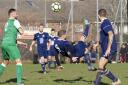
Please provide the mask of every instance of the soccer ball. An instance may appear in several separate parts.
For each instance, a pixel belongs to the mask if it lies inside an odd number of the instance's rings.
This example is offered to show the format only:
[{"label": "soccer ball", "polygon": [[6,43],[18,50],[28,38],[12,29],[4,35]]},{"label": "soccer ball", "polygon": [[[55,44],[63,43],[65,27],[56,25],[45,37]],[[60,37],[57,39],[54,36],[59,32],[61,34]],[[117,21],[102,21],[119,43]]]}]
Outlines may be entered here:
[{"label": "soccer ball", "polygon": [[59,2],[55,2],[51,4],[51,8],[53,12],[59,12],[61,10],[61,6]]}]

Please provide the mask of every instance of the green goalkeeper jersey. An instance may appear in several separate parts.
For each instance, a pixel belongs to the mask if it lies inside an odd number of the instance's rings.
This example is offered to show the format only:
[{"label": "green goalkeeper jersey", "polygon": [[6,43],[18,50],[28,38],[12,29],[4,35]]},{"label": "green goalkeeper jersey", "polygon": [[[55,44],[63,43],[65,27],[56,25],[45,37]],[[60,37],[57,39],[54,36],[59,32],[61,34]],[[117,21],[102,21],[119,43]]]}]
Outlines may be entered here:
[{"label": "green goalkeeper jersey", "polygon": [[19,27],[21,27],[19,21],[15,19],[8,19],[8,20],[5,26],[4,31],[3,42],[1,43],[14,45],[16,44],[17,35]]}]

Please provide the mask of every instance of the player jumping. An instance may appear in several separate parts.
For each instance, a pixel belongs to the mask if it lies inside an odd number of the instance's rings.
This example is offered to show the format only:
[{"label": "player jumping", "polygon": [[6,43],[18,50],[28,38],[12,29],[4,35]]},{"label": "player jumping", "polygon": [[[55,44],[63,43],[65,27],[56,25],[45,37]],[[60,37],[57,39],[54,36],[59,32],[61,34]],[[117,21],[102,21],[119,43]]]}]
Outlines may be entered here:
[{"label": "player jumping", "polygon": [[[84,43],[87,36],[88,36],[89,28],[89,24],[86,20],[85,22],[86,24],[85,29],[83,33],[83,34],[80,39],[77,43],[77,44],[73,46],[69,41],[65,40],[66,36],[66,31],[64,30],[60,30],[58,33],[59,38],[56,42],[55,40],[55,47],[58,51],[59,52],[63,55],[72,59],[73,61],[73,62],[77,60],[79,58],[84,56],[84,59],[87,60],[88,68],[88,69],[92,71],[95,70],[97,70],[92,66],[91,62],[90,57],[87,52],[86,54],[84,53],[88,50],[87,49],[88,46]],[[56,58],[57,64],[59,64],[61,67],[61,65],[57,57]]]}]

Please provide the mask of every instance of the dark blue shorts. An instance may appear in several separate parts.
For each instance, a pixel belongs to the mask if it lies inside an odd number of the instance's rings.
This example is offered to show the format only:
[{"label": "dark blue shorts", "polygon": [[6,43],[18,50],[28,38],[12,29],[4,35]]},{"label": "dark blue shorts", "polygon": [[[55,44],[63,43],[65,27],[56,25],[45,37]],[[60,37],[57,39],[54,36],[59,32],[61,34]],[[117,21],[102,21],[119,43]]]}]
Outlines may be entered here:
[{"label": "dark blue shorts", "polygon": [[48,56],[47,46],[38,46],[37,49],[39,57],[42,57],[47,58]]},{"label": "dark blue shorts", "polygon": [[76,51],[75,56],[75,57],[79,57],[80,58],[84,56],[84,52],[80,51],[82,52],[78,51]]},{"label": "dark blue shorts", "polygon": [[48,51],[49,56],[54,56],[58,55],[58,53],[54,46],[51,46],[49,52]]},{"label": "dark blue shorts", "polygon": [[101,54],[103,55],[100,57],[103,57],[107,59],[108,59],[109,62],[111,62],[115,56],[115,55],[117,52],[118,51],[114,51],[109,53],[111,54],[109,56],[105,56],[105,52]]}]

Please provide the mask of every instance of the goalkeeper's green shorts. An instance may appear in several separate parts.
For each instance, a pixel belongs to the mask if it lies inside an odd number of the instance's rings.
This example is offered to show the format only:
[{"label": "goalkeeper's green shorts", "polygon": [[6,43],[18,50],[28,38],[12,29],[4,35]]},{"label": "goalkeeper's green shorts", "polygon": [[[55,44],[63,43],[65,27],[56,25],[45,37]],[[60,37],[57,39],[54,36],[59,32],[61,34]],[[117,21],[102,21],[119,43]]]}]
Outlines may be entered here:
[{"label": "goalkeeper's green shorts", "polygon": [[6,44],[2,44],[1,46],[2,50],[2,54],[3,60],[10,60],[14,61],[14,60],[22,58],[21,57],[21,55],[19,50],[17,46],[18,45],[12,45]]}]

